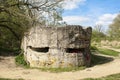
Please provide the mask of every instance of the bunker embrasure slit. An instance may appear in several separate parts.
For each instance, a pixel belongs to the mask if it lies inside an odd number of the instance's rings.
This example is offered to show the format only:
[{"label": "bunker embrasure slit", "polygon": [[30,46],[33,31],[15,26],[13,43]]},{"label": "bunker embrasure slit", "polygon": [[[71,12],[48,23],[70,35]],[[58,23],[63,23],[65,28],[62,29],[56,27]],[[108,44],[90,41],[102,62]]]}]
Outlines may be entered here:
[{"label": "bunker embrasure slit", "polygon": [[28,48],[32,49],[34,51],[38,52],[42,52],[47,53],[49,51],[49,47],[36,47],[28,46]]},{"label": "bunker embrasure slit", "polygon": [[66,48],[66,52],[69,53],[79,53],[84,51],[84,48]]}]

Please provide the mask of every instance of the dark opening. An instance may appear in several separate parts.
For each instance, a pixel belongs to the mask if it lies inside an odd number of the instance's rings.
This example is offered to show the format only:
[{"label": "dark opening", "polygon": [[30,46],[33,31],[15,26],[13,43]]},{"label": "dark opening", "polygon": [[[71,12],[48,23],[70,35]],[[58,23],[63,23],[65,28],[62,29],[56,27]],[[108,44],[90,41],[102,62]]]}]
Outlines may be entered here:
[{"label": "dark opening", "polygon": [[66,51],[68,53],[79,53],[84,51],[84,48],[67,48]]},{"label": "dark opening", "polygon": [[31,49],[34,51],[40,52],[44,52],[45,53],[49,51],[49,47],[43,47],[41,48],[29,46],[27,47]]}]

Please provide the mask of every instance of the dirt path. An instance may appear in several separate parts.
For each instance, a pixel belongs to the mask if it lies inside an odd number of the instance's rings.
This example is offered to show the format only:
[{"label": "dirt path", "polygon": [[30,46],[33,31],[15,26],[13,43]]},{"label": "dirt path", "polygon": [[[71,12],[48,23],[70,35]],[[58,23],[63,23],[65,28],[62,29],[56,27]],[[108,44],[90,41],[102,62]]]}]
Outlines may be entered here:
[{"label": "dirt path", "polygon": [[15,79],[22,78],[26,80],[79,80],[85,78],[90,78],[88,77],[96,78],[109,75],[111,74],[120,73],[120,59],[117,58],[110,62],[105,64],[99,65],[89,68],[88,68],[84,70],[73,72],[67,72],[57,73],[43,72],[39,70],[35,69],[26,69],[19,67],[16,66],[14,62],[14,57],[1,57],[0,55],[0,77],[3,78],[8,78]]}]

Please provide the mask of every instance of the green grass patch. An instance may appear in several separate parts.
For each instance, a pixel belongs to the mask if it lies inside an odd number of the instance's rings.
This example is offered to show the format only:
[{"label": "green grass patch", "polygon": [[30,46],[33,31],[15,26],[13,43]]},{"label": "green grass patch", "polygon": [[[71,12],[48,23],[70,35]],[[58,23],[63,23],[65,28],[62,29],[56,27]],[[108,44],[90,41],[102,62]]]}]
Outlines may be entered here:
[{"label": "green grass patch", "polygon": [[23,79],[12,79],[4,78],[0,78],[0,80],[25,80]]},{"label": "green grass patch", "polygon": [[108,76],[100,78],[89,78],[83,80],[120,80],[120,72],[119,74],[115,74]]},{"label": "green grass patch", "polygon": [[68,72],[73,71],[74,72],[75,71],[82,70],[86,68],[85,66],[81,67],[74,67],[62,68],[38,68],[42,71],[47,71],[56,73],[63,72]]},{"label": "green grass patch", "polygon": [[99,53],[106,55],[114,56],[118,56],[120,53],[113,50],[108,49],[104,49],[100,48],[98,50]]}]

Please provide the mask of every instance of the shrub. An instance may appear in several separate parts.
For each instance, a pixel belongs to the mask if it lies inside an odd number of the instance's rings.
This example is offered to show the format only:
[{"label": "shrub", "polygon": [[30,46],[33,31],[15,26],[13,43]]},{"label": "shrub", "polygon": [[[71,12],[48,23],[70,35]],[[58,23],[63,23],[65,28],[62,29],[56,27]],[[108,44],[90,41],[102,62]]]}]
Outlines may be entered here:
[{"label": "shrub", "polygon": [[29,66],[26,62],[24,58],[24,54],[18,54],[20,55],[16,56],[15,60],[17,65],[21,65],[25,67],[29,67]]}]

